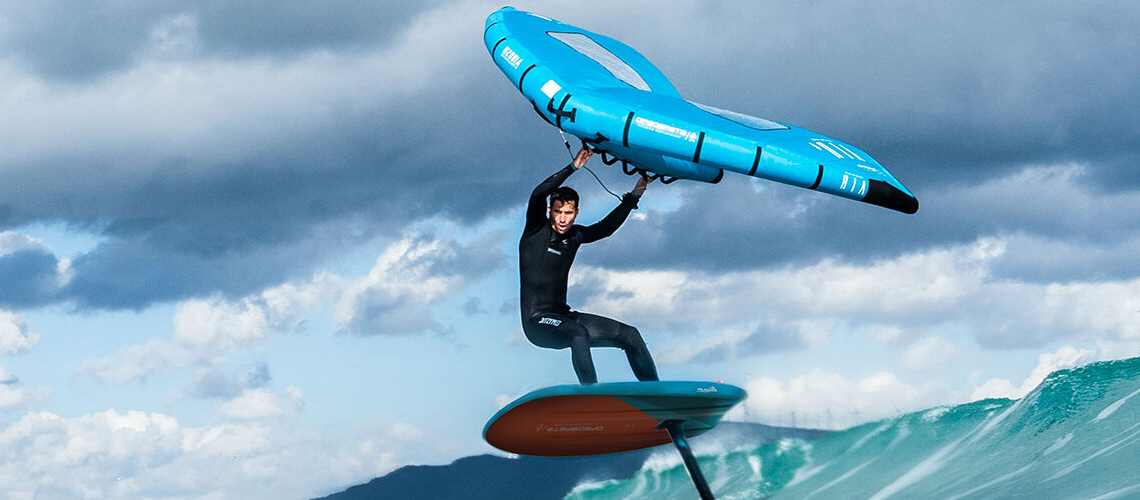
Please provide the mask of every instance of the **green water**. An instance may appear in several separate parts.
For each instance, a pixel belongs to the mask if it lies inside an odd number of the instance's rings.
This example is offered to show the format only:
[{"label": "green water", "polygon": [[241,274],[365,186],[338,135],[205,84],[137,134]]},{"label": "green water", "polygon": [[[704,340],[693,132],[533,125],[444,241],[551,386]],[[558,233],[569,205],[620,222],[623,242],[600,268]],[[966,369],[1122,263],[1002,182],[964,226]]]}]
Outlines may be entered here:
[{"label": "green water", "polygon": [[[990,499],[1087,499],[1140,498],[1140,358],[1120,361],[1103,362],[1051,374],[1041,385],[1021,400],[985,400],[953,407],[937,408],[855,427],[814,441],[791,440],[767,443],[727,442],[703,445],[697,437],[693,443],[702,469],[718,499]],[[567,498],[581,500],[640,498],[693,499],[697,494],[676,452],[664,446],[631,480],[581,484]]]}]

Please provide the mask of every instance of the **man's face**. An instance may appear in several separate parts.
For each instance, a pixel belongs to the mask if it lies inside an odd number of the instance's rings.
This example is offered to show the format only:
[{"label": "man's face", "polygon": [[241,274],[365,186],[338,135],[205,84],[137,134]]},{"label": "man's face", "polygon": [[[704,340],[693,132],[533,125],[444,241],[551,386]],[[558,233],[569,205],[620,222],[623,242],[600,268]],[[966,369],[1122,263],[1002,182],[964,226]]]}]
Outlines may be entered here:
[{"label": "man's face", "polygon": [[550,209],[552,228],[559,234],[565,234],[573,225],[578,213],[576,203],[572,202],[564,202],[556,200],[552,202]]}]

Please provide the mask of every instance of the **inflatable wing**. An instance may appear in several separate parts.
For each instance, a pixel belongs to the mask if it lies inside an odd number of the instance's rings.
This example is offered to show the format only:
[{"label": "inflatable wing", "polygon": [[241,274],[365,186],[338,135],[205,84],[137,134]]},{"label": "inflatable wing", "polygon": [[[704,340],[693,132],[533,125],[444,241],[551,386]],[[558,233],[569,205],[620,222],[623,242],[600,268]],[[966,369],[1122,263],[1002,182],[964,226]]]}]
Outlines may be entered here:
[{"label": "inflatable wing", "polygon": [[590,143],[608,164],[620,160],[628,173],[635,171],[651,172],[665,178],[666,182],[679,178],[718,183],[726,170],[832,194],[911,214],[918,212],[918,200],[870,155],[849,144],[804,129],[686,101],[659,70],[637,51],[619,41],[551,19],[506,7],[491,14],[486,21],[484,41],[496,65],[529,101],[547,122]]}]

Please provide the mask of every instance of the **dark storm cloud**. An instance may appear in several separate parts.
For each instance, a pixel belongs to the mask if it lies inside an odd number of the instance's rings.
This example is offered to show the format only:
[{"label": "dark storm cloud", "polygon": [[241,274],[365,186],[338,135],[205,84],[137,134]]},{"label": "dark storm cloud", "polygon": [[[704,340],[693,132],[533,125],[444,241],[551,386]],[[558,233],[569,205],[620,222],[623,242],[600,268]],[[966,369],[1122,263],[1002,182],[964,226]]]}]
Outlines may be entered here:
[{"label": "dark storm cloud", "polygon": [[424,10],[434,7],[439,2],[378,2],[367,0],[333,0],[322,2],[285,2],[265,1],[231,2],[207,0],[130,2],[98,1],[77,3],[55,0],[28,2],[12,0],[0,2],[0,48],[45,77],[79,82],[128,68],[147,50],[147,44],[162,36],[162,23],[184,16],[198,35],[199,52],[226,57],[248,57],[264,54],[288,56],[292,53],[316,49],[359,48],[390,41],[392,35],[401,31],[400,26]]},{"label": "dark storm cloud", "polygon": [[[2,3],[0,51],[46,78],[83,82],[86,89],[144,64],[156,30],[183,15],[195,45],[177,60],[189,75],[219,86],[145,100],[150,107],[203,100],[207,106],[156,110],[129,106],[162,82],[122,80],[96,96],[127,107],[89,125],[44,134],[39,151],[0,163],[0,222],[5,229],[38,222],[60,222],[106,237],[102,245],[74,259],[67,295],[83,307],[142,308],[152,303],[219,292],[235,296],[310,273],[348,247],[435,216],[472,224],[519,207],[532,186],[568,160],[554,129],[545,124],[493,65],[480,39],[484,17],[500,5],[399,4],[344,0],[316,7],[303,2],[96,3],[78,7],[57,3]],[[780,185],[757,192],[745,177],[731,175],[715,187],[682,182],[666,187],[681,195],[676,212],[632,223],[596,254],[607,265],[730,270],[812,261],[825,256],[863,259],[970,241],[993,232],[1024,232],[1047,239],[1065,238],[1044,218],[1023,210],[1015,217],[993,217],[1011,197],[1008,193],[974,191],[968,206],[958,198],[963,188],[1014,175],[1025,166],[1075,160],[1087,168],[1079,185],[1128,194],[1140,177],[1127,170],[1138,157],[1140,116],[1120,106],[1136,98],[1139,7],[1108,3],[1088,5],[847,3],[834,1],[803,4],[764,2],[588,4],[538,4],[533,10],[627,41],[657,63],[685,95],[695,101],[799,125],[860,145],[916,192],[923,208],[913,217]],[[1065,225],[1091,245],[1117,241],[1106,230],[1122,216],[1087,211],[1070,214]],[[360,80],[333,98],[305,85],[304,76],[325,70]],[[225,109],[278,91],[287,97],[229,115]],[[181,136],[178,119],[226,133]],[[214,82],[215,73],[242,62],[261,65]],[[249,77],[291,65],[295,71],[269,83]],[[304,71],[307,54],[339,61]],[[354,72],[371,53],[385,70]],[[139,71],[137,78],[182,77],[177,73]],[[1065,198],[1053,203],[1064,208],[1095,198]],[[168,136],[149,132],[157,124],[171,129]]]},{"label": "dark storm cloud", "polygon": [[316,2],[291,2],[256,0],[239,2],[205,1],[187,10],[198,14],[202,34],[213,50],[228,53],[284,53],[319,48],[359,47],[388,42],[394,33],[401,31],[400,25],[409,21],[417,14],[439,5],[440,1],[382,2],[371,0],[340,0]]},{"label": "dark storm cloud", "polygon": [[[68,295],[83,307],[142,308],[152,303],[221,291],[229,296],[240,295],[289,278],[308,275],[325,258],[369,238],[398,232],[404,225],[439,215],[470,223],[513,206],[514,198],[487,193],[527,171],[537,155],[520,147],[528,135],[504,128],[498,120],[488,121],[485,106],[500,107],[494,95],[479,99],[478,111],[471,111],[474,99],[486,94],[480,81],[507,84],[487,77],[492,69],[481,46],[468,46],[472,65],[485,71],[465,71],[439,78],[416,99],[379,100],[381,104],[339,111],[334,122],[287,130],[276,141],[260,140],[257,119],[249,119],[250,128],[227,122],[238,143],[245,134],[253,138],[232,159],[203,149],[201,156],[164,155],[144,150],[104,152],[74,147],[0,169],[0,198],[7,202],[5,226],[12,227],[44,220],[64,220],[108,238],[102,245],[75,259]],[[377,94],[392,86],[377,81]],[[474,37],[481,29],[477,23],[469,28]],[[484,153],[499,150],[502,158]]]},{"label": "dark storm cloud", "polygon": [[0,308],[15,309],[41,305],[56,300],[59,292],[58,260],[51,252],[40,248],[28,248],[14,251],[0,256]]},{"label": "dark storm cloud", "polygon": [[[117,213],[100,227],[108,241],[74,260],[72,267],[74,274],[66,292],[82,306],[113,309],[145,307],[151,303],[204,295],[221,289],[227,296],[241,296],[285,279],[306,277],[324,259],[371,238],[398,230],[402,225],[437,214],[442,209],[462,218],[472,215],[451,208],[474,205],[475,195],[461,185],[462,176],[450,175],[457,184],[449,193],[432,193],[432,174],[419,167],[422,163],[401,152],[364,151],[372,148],[371,139],[331,140],[315,154],[291,150],[255,165],[236,165],[212,175],[159,174],[120,197],[90,193],[98,213]],[[364,157],[374,153],[378,161],[337,157],[337,152]],[[388,137],[398,134],[395,127],[366,126],[362,130],[394,130]],[[328,152],[329,159],[317,158]]]},{"label": "dark storm cloud", "polygon": [[676,189],[681,193],[682,205],[674,212],[649,211],[646,220],[628,221],[621,236],[599,247],[598,261],[612,267],[677,267],[719,271],[779,267],[792,263],[802,264],[849,254],[863,258],[886,257],[914,247],[914,231],[923,224],[920,219],[887,211],[876,207],[794,188],[777,185],[764,181],[757,190],[751,181],[743,178],[713,186],[678,183],[667,186],[653,185],[644,197],[648,198],[664,191]]},{"label": "dark storm cloud", "polygon": [[1024,165],[1080,159],[1098,164],[1092,178],[1137,181],[1136,175],[1120,168],[1140,158],[1140,115],[1120,108],[1140,96],[1134,83],[1140,75],[1140,62],[1128,55],[1140,51],[1140,7],[1116,2],[1040,5],[1032,2],[927,4],[888,1],[832,2],[801,4],[773,2],[764,4],[718,3],[688,24],[672,25],[655,37],[643,31],[635,34],[645,42],[638,47],[661,66],[685,96],[696,101],[794,124],[861,145],[909,185],[976,180]]},{"label": "dark storm cloud", "polygon": [[856,263],[885,259],[925,249],[968,244],[986,236],[1009,239],[1009,251],[994,263],[997,276],[1030,281],[1140,277],[1133,249],[1140,232],[1140,194],[1107,193],[1088,183],[1084,169],[1072,165],[1046,168],[1033,166],[977,185],[944,186],[919,195],[924,204],[917,216],[904,215],[865,204],[763,181],[734,183],[726,181],[713,187],[696,184],[650,185],[642,205],[669,190],[679,190],[683,201],[677,211],[646,210],[645,220],[630,220],[621,230],[621,236],[599,244],[595,251],[581,255],[581,261],[618,268],[682,268],[720,272],[810,264],[825,258]]},{"label": "dark storm cloud", "polygon": [[[846,200],[767,183],[758,191],[731,173],[716,187],[682,183],[651,186],[647,200],[668,189],[681,194],[681,207],[627,224],[621,237],[582,257],[614,267],[685,268],[724,271],[814,262],[823,257],[862,262],[935,247],[963,244],[988,236],[1024,235],[997,265],[1005,276],[1038,281],[1136,276],[1135,258],[1124,252],[1137,228],[1138,175],[1132,167],[1140,157],[1140,116],[1127,105],[1140,97],[1140,61],[1127,55],[1140,50],[1140,8],[1116,3],[1043,6],[1024,3],[912,4],[888,1],[851,3],[834,1],[809,4],[728,2],[654,10],[647,14],[662,30],[631,30],[618,21],[579,19],[580,24],[619,38],[641,50],[669,76],[684,96],[695,101],[794,124],[851,142],[870,152],[918,196],[922,208],[916,216],[906,216]],[[1071,254],[1026,253],[1030,240]],[[1080,167],[1078,176],[1052,166]]]},{"label": "dark storm cloud", "polygon": [[220,291],[231,297],[251,293],[295,275],[295,262],[313,258],[314,250],[305,255],[295,255],[302,250],[272,248],[252,250],[248,249],[236,255],[209,256],[183,252],[167,246],[175,242],[144,239],[123,238],[110,240],[90,252],[77,257],[72,263],[74,275],[64,289],[65,296],[82,308],[111,309],[142,309],[153,303],[171,301]]},{"label": "dark storm cloud", "polygon": [[136,50],[146,43],[150,26],[160,18],[169,7],[164,7],[162,2],[145,2],[140,4],[111,2],[83,2],[77,3],[62,1],[27,2],[13,0],[0,3],[1,21],[0,46],[5,52],[45,77],[72,80],[80,80],[129,66]]}]

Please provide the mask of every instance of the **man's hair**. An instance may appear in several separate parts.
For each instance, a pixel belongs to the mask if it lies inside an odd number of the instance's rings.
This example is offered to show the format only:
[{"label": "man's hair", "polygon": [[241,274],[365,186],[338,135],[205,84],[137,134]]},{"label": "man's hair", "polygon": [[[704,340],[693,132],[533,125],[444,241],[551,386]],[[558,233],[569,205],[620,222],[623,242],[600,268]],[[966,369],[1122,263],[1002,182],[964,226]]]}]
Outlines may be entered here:
[{"label": "man's hair", "polygon": [[579,196],[575,190],[566,186],[561,186],[553,191],[550,196],[550,206],[553,207],[554,202],[557,201],[564,203],[573,202],[576,209],[580,209]]}]

